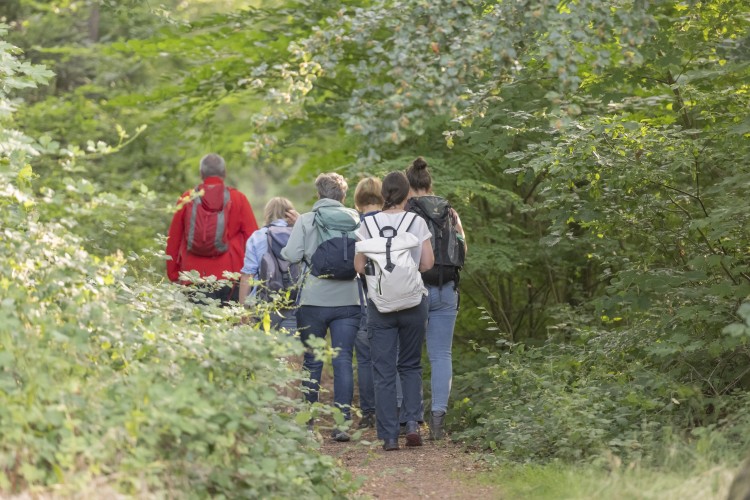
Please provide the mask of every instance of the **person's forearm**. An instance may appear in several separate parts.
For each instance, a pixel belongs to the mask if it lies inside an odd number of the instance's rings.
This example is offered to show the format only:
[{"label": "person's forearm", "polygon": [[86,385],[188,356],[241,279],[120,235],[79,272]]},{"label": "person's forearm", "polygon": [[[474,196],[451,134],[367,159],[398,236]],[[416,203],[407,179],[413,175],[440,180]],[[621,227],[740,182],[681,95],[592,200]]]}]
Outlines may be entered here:
[{"label": "person's forearm", "polygon": [[244,305],[246,300],[249,293],[250,286],[249,285],[249,280],[250,276],[246,274],[242,274],[240,279],[239,298],[239,304]]},{"label": "person's forearm", "polygon": [[466,254],[468,249],[468,245],[466,241],[465,234],[464,230],[461,223],[459,219],[456,225],[456,230],[457,232],[460,236],[460,240],[464,247],[465,254]]},{"label": "person's forearm", "polygon": [[434,265],[435,260],[434,255],[432,248],[430,239],[428,239],[423,242],[421,255],[419,267],[419,272],[425,272],[431,269]]}]

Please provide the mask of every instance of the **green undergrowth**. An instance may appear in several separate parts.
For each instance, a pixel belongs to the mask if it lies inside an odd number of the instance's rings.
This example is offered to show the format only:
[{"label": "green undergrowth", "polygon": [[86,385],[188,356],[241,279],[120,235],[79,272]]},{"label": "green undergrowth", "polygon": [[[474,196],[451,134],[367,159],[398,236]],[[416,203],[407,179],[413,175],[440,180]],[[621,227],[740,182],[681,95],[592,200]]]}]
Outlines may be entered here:
[{"label": "green undergrowth", "polygon": [[117,254],[101,257],[86,252],[79,237],[66,228],[75,222],[43,223],[23,216],[23,211],[3,211],[0,220],[5,229],[0,245],[0,424],[0,496],[25,493],[63,497],[128,495],[143,498],[331,498],[345,496],[356,487],[350,475],[338,467],[334,459],[320,452],[317,440],[307,432],[305,424],[310,417],[331,415],[323,404],[310,408],[290,396],[289,387],[299,385],[300,372],[288,363],[289,356],[302,354],[303,347],[297,339],[241,323],[242,309],[219,308],[215,302],[197,306],[175,285],[147,279],[134,279],[127,271],[140,257]]},{"label": "green undergrowth", "polygon": [[602,334],[565,343],[550,343],[536,347],[500,342],[497,351],[478,347],[474,353],[462,352],[454,386],[454,398],[448,421],[455,438],[478,448],[492,470],[481,475],[482,480],[498,486],[505,498],[542,499],[725,499],[736,468],[750,450],[750,395],[740,388],[714,396],[695,380],[686,379],[656,363],[647,350],[631,347],[623,336]]},{"label": "green undergrowth", "polygon": [[734,473],[734,468],[724,464],[696,463],[691,467],[673,468],[659,468],[623,467],[615,463],[613,469],[579,465],[565,465],[558,462],[544,465],[507,465],[479,475],[479,481],[497,486],[505,499],[572,500],[604,499],[619,500],[653,499],[668,500],[701,499],[705,500],[726,498]]},{"label": "green undergrowth", "polygon": [[625,464],[659,465],[665,461],[665,450],[686,443],[702,453],[720,448],[733,460],[738,460],[747,452],[750,423],[750,395],[739,389],[719,396],[710,394],[695,380],[682,379],[635,350],[628,352],[609,344],[611,337],[604,336],[576,344],[549,344],[539,347],[513,346],[511,350],[492,352],[484,348],[479,350],[489,364],[455,376],[453,406],[448,422],[458,438],[478,444],[497,460],[520,463],[561,461],[567,463],[597,464],[612,454]]}]

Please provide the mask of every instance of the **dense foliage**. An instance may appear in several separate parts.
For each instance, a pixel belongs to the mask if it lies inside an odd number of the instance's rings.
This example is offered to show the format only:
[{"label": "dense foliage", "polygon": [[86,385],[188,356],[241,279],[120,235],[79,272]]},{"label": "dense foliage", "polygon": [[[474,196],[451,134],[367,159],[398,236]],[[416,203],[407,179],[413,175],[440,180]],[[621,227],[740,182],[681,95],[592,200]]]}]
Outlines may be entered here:
[{"label": "dense foliage", "polygon": [[[489,311],[504,342],[546,346],[530,355],[502,354],[500,363],[468,375],[464,382],[471,400],[469,425],[481,425],[462,434],[480,437],[509,457],[574,458],[605,448],[629,458],[648,441],[664,442],[664,435],[645,430],[667,426],[681,431],[716,426],[731,432],[748,388],[748,347],[738,310],[750,292],[747,255],[748,172],[748,8],[736,2],[566,2],[555,5],[537,2],[478,4],[448,1],[410,4],[382,2],[329,19],[326,28],[303,42],[300,58],[318,64],[322,80],[350,74],[360,85],[351,92],[347,109],[339,118],[384,155],[427,154],[436,166],[441,189],[459,203],[473,237],[466,294]],[[424,119],[449,115],[461,127],[443,132],[449,150],[435,151],[437,134]],[[539,376],[555,390],[537,390],[519,381],[520,392],[506,395],[506,380],[495,375],[507,372],[530,381]],[[559,378],[557,358],[584,367]],[[561,408],[568,424],[547,420],[547,408]],[[592,429],[593,440],[576,440],[576,427]],[[367,52],[369,65],[350,63],[355,54]],[[477,399],[476,386],[498,396]],[[544,432],[525,430],[524,424],[539,425]],[[527,413],[528,400],[540,405]]]},{"label": "dense foliage", "polygon": [[[532,368],[539,382],[564,381],[562,386],[526,388],[521,400],[562,411],[561,415],[576,414],[579,427],[542,422],[540,427],[561,429],[547,448],[533,454],[567,458],[603,448],[627,456],[648,450],[651,457],[666,440],[662,429],[692,430],[694,436],[711,427],[746,436],[748,372],[747,306],[742,305],[750,293],[748,269],[747,196],[750,118],[748,111],[747,11],[729,1],[686,5],[658,4],[649,11],[655,23],[630,64],[618,63],[605,74],[586,71],[584,81],[576,95],[553,94],[552,98],[569,101],[567,124],[551,130],[546,139],[505,156],[517,164],[507,169],[527,191],[525,215],[545,225],[540,244],[558,254],[535,264],[549,277],[528,280],[530,290],[548,288],[557,306],[545,308],[548,345],[534,354],[502,354],[500,364],[484,372],[486,384],[502,373],[524,373],[516,363]],[[506,437],[507,421],[487,422],[488,441],[506,442],[510,451],[516,446]],[[509,418],[519,435],[538,435],[520,407]],[[479,400],[473,413],[479,420],[506,407]],[[741,452],[748,444],[742,437],[730,440]],[[571,447],[571,439],[582,434],[588,438]],[[577,399],[590,405],[577,412]]]},{"label": "dense foliage", "polygon": [[[208,316],[179,301],[150,269],[162,265],[152,236],[165,232],[171,203],[195,178],[196,158],[215,149],[230,161],[230,181],[246,191],[255,207],[279,192],[305,205],[311,197],[304,184],[320,171],[340,169],[354,181],[361,175],[403,168],[417,155],[426,156],[436,178],[435,191],[450,198],[468,229],[469,254],[462,284],[462,310],[456,336],[455,406],[448,414],[456,432],[504,460],[598,460],[613,454],[624,460],[658,463],[674,443],[738,453],[748,444],[750,285],[747,186],[750,182],[750,6],[739,0],[495,1],[454,0],[313,2],[308,0],[260,1],[240,9],[237,2],[167,2],[156,11],[146,2],[37,2],[14,0],[0,10],[11,30],[2,36],[23,48],[31,61],[48,64],[55,75],[23,62],[11,46],[2,45],[0,157],[3,168],[3,252],[3,314],[17,319],[6,333],[30,338],[29,345],[2,340],[3,372],[17,389],[15,349],[29,349],[57,381],[72,370],[80,382],[68,392],[43,384],[52,394],[32,401],[40,423],[78,393],[93,405],[127,403],[146,379],[155,389],[184,384],[202,396],[214,382],[242,390],[237,399],[208,399],[206,413],[174,411],[186,418],[204,418],[223,429],[208,407],[231,403],[230,416],[254,406],[245,392],[263,396],[263,381],[226,373],[233,362],[258,375],[286,378],[271,359],[275,344],[261,340],[228,353],[239,331],[228,322],[201,347],[181,343],[213,328]],[[28,425],[13,439],[38,439],[37,446],[13,441],[9,449],[40,450],[53,439],[73,448],[59,463],[41,451],[5,459],[6,477],[31,482],[12,465],[31,462],[47,482],[85,446],[68,444],[64,419],[52,434]],[[170,432],[164,416],[139,403],[151,441],[143,453],[193,453],[196,446],[225,461],[231,447],[224,442],[163,449],[156,439]],[[315,482],[335,473],[313,453],[298,474]],[[264,424],[297,439],[292,423],[275,413],[259,411]],[[245,486],[216,477],[203,483],[208,494]],[[129,463],[120,452],[91,461],[98,464]],[[188,359],[210,360],[222,368],[215,372]],[[162,355],[173,361],[181,375],[156,362]],[[57,337],[69,322],[76,341]],[[150,486],[167,476],[155,467]],[[347,488],[336,479],[327,494]],[[251,360],[249,348],[266,353]],[[161,333],[145,342],[145,331]],[[49,77],[49,87],[32,88]]]},{"label": "dense foliage", "polygon": [[[179,290],[154,277],[146,258],[118,251],[99,256],[85,249],[82,212],[99,207],[144,211],[143,203],[97,192],[85,179],[58,179],[67,189],[63,199],[48,187],[35,194],[36,176],[29,160],[63,158],[58,168],[70,169],[73,159],[87,163],[89,155],[14,131],[12,91],[45,82],[50,72],[23,61],[14,46],[0,45],[0,108],[5,110],[0,148],[2,190],[0,194],[0,239],[2,307],[0,319],[0,491],[11,493],[55,485],[54,491],[64,495],[113,496],[126,492],[141,497],[208,497],[287,498],[291,496],[334,497],[351,490],[350,477],[335,467],[333,459],[317,452],[318,443],[303,425],[312,414],[284,395],[283,387],[299,383],[299,374],[279,360],[302,351],[298,340],[239,324],[236,309],[220,309],[215,303],[197,307]],[[139,279],[127,271],[144,259]],[[100,143],[92,154],[108,152],[109,147]]]}]

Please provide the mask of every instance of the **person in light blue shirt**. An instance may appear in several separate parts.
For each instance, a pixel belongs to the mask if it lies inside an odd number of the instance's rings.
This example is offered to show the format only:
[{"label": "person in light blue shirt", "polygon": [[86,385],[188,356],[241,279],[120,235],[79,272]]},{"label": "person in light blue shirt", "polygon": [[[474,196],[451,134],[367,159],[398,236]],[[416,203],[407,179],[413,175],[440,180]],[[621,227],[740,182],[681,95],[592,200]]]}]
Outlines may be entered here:
[{"label": "person in light blue shirt", "polygon": [[[253,301],[257,293],[257,285],[250,289],[250,279],[259,279],[259,269],[262,258],[268,249],[267,233],[269,226],[289,226],[293,224],[298,214],[295,210],[293,204],[288,199],[281,197],[273,197],[266,205],[264,209],[264,226],[254,232],[246,242],[244,262],[241,272],[239,299],[240,304],[246,304],[249,296]],[[281,328],[294,333],[297,329],[296,319],[293,310],[283,310],[271,315],[271,328]]]},{"label": "person in light blue shirt", "polygon": [[[250,307],[259,300],[263,300],[258,296],[258,286],[250,287],[250,279],[259,280],[260,265],[263,257],[268,250],[268,240],[267,235],[269,226],[293,226],[299,214],[295,210],[291,201],[282,197],[273,197],[266,205],[264,209],[264,226],[253,232],[246,242],[244,261],[241,273],[239,296],[239,303]],[[297,323],[294,309],[293,308],[278,309],[270,314],[271,323],[270,327],[275,330],[284,331],[291,335],[297,335]],[[290,385],[284,388],[282,394],[291,400],[299,400],[303,397],[298,387]],[[301,355],[287,356],[283,361],[290,365],[295,372],[301,371],[302,359]],[[293,411],[295,407],[291,406],[286,411]]]}]

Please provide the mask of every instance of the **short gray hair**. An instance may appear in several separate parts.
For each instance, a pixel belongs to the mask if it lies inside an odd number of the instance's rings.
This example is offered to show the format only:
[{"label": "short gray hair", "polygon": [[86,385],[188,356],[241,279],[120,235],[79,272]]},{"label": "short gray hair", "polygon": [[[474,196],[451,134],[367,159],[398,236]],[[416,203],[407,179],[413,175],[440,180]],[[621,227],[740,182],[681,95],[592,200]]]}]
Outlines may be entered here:
[{"label": "short gray hair", "polygon": [[348,185],[344,177],[336,173],[322,173],[316,178],[315,183],[318,193],[320,199],[328,198],[338,201],[343,201],[346,195]]},{"label": "short gray hair", "polygon": [[224,178],[226,175],[226,169],[225,160],[220,155],[213,153],[209,153],[202,158],[200,162],[200,174],[203,179],[214,176]]}]

